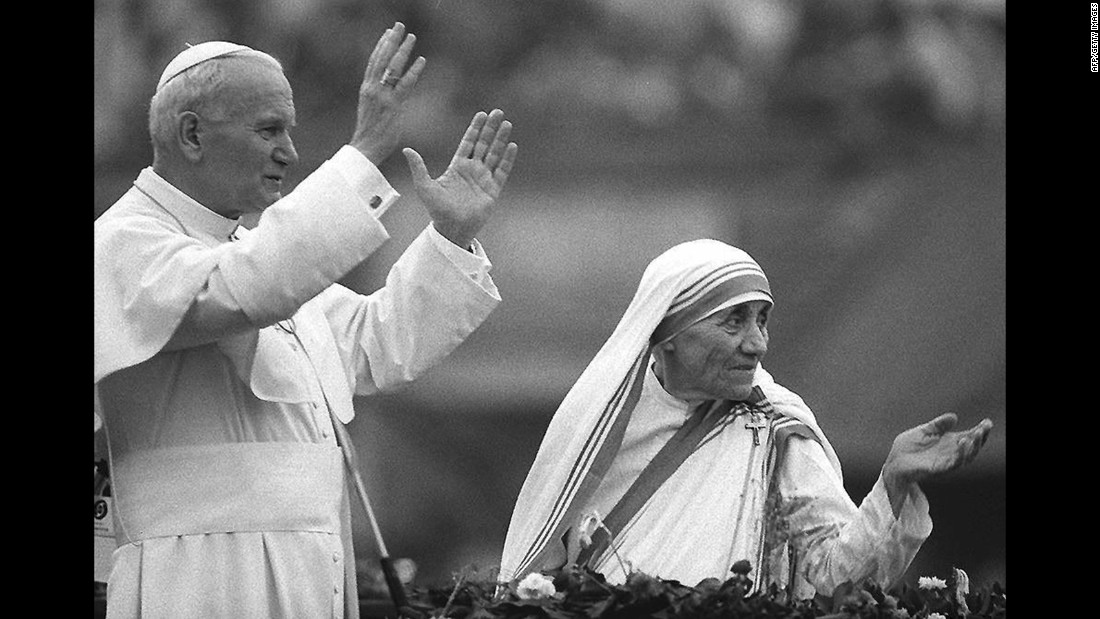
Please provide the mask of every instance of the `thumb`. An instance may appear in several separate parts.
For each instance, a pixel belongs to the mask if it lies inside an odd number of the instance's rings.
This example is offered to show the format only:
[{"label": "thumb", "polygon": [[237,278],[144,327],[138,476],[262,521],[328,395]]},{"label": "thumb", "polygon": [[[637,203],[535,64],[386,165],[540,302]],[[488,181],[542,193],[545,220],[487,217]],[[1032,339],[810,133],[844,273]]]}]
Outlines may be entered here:
[{"label": "thumb", "polygon": [[422,158],[414,149],[406,147],[401,151],[407,159],[413,181],[417,185],[422,185],[431,181],[430,175]]},{"label": "thumb", "polygon": [[930,434],[941,435],[952,429],[957,424],[958,418],[956,414],[952,413],[945,413],[924,424],[923,429]]}]

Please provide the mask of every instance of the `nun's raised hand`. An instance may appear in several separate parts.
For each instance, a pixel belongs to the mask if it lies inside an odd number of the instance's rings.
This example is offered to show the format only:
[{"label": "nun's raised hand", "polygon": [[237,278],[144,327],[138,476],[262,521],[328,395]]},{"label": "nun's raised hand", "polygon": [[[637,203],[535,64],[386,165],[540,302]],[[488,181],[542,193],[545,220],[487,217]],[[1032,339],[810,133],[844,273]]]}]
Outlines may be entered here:
[{"label": "nun's raised hand", "polygon": [[954,413],[947,413],[898,435],[895,439],[882,470],[882,477],[896,514],[899,503],[909,491],[912,485],[925,479],[952,471],[972,461],[984,445],[993,426],[992,420],[986,418],[968,430],[952,431],[959,419]]}]

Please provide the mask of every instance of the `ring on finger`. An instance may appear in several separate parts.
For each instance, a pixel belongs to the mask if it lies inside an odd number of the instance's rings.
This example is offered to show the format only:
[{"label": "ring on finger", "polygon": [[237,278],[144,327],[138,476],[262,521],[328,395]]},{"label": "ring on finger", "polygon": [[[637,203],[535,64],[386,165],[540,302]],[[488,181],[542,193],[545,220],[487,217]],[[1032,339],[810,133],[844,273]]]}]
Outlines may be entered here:
[{"label": "ring on finger", "polygon": [[387,69],[384,74],[380,82],[382,85],[392,87],[396,86],[400,79],[400,77],[397,73],[390,69]]}]

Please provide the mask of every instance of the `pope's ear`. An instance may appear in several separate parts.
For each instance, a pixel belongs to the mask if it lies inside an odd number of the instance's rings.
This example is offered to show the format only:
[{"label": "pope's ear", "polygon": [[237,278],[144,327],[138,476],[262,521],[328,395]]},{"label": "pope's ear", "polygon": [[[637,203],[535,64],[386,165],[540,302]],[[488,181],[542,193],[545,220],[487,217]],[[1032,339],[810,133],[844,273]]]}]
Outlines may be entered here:
[{"label": "pope's ear", "polygon": [[189,111],[184,111],[177,116],[177,143],[184,157],[188,160],[193,162],[198,161],[201,157],[202,150],[200,142],[200,119],[196,113]]}]

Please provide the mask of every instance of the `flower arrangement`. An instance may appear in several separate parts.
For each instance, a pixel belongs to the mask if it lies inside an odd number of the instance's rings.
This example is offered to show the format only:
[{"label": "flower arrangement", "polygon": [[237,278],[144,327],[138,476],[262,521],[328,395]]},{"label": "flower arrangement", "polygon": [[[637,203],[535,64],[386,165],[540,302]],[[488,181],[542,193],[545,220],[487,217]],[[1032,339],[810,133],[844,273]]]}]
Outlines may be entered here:
[{"label": "flower arrangement", "polygon": [[602,575],[585,567],[570,566],[561,569],[530,574],[517,583],[499,584],[493,572],[481,577],[474,566],[455,574],[453,587],[411,587],[408,607],[401,609],[404,616],[420,619],[738,619],[761,616],[780,619],[839,618],[911,619],[1004,618],[1006,610],[1005,591],[999,583],[973,592],[964,571],[957,569],[946,579],[922,576],[916,588],[905,585],[886,592],[874,585],[841,585],[831,597],[820,596],[811,600],[790,601],[776,586],[752,594],[751,567],[746,560],[736,563],[726,581],[711,577],[691,587],[676,581],[655,578],[635,570],[622,585],[610,585]]}]

